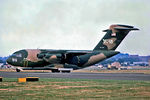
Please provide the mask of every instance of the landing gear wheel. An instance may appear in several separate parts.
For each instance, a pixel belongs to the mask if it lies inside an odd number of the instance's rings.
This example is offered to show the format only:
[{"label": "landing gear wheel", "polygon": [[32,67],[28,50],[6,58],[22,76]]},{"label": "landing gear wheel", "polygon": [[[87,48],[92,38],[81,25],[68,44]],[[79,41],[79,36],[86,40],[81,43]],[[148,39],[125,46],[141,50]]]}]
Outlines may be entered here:
[{"label": "landing gear wheel", "polygon": [[21,70],[17,68],[16,71],[16,72],[20,72]]},{"label": "landing gear wheel", "polygon": [[72,71],[68,70],[65,70],[60,72],[64,73],[70,73]]},{"label": "landing gear wheel", "polygon": [[57,69],[52,69],[52,71],[51,69],[52,73],[57,73],[61,72]]}]

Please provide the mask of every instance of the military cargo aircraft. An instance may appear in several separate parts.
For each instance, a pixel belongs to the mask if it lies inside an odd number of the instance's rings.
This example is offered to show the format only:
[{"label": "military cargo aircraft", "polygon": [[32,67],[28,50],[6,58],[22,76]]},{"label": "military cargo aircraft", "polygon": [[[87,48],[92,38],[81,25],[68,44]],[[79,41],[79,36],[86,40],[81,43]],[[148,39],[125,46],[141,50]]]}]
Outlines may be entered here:
[{"label": "military cargo aircraft", "polygon": [[50,70],[53,72],[70,72],[71,70],[75,70],[80,69],[93,65],[97,63],[113,56],[119,53],[120,52],[116,51],[115,50],[126,36],[130,31],[135,30],[140,30],[137,28],[132,27],[134,26],[114,24],[116,25],[110,25],[109,29],[102,31],[107,33],[104,36],[96,46],[93,50],[60,50],[42,49],[26,49],[18,51],[14,53],[7,59],[7,63],[11,65],[16,66],[16,71],[19,72],[22,70]]}]

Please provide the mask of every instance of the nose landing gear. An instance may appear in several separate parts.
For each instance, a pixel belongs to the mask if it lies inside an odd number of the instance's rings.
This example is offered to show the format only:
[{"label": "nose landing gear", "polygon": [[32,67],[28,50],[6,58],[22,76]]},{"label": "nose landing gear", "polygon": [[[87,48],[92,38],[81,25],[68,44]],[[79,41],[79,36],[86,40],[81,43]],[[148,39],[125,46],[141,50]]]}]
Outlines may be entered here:
[{"label": "nose landing gear", "polygon": [[22,69],[16,68],[16,72],[20,72],[21,70]]}]

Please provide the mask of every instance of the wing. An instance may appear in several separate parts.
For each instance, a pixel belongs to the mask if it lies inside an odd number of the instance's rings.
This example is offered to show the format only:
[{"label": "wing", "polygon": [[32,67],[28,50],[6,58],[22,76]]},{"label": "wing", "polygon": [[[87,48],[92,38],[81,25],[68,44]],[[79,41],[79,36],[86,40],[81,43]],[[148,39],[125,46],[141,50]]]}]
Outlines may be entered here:
[{"label": "wing", "polygon": [[40,59],[45,61],[51,64],[64,64],[68,62],[66,61],[70,61],[68,60],[74,56],[78,56],[83,55],[90,53],[92,53],[92,51],[88,50],[49,50],[43,49],[45,50],[40,50],[41,52],[37,55],[38,59]]},{"label": "wing", "polygon": [[114,51],[109,51],[111,50],[107,51],[108,50],[103,51],[101,50],[97,51],[81,50],[57,50],[53,51],[49,51],[42,53],[38,55],[38,58],[43,60],[49,63],[50,64],[64,64],[75,65],[75,66],[72,66],[76,68],[73,69],[77,69],[79,68],[75,67],[76,66],[83,67],[89,66],[97,63],[103,60],[113,56],[119,53],[120,52]]}]

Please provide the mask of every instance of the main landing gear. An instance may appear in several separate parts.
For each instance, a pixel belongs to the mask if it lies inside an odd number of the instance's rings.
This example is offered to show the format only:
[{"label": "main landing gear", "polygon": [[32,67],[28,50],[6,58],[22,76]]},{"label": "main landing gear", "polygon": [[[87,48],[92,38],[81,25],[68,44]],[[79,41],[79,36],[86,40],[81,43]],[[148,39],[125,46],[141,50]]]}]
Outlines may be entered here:
[{"label": "main landing gear", "polygon": [[72,71],[70,70],[64,70],[52,69],[52,71],[51,69],[52,73],[61,73],[59,72],[64,73],[70,73]]}]

